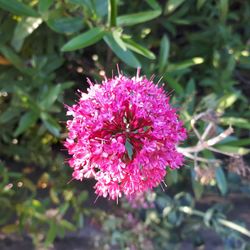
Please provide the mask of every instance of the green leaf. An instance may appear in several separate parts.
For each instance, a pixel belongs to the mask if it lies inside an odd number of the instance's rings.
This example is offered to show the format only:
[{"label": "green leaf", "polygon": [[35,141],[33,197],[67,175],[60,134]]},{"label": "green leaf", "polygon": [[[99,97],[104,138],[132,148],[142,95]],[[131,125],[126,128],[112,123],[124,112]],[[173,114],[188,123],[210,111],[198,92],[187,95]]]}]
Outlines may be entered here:
[{"label": "green leaf", "polygon": [[128,155],[130,160],[132,160],[133,156],[133,146],[130,142],[128,138],[126,138],[125,149],[126,147],[127,153]]},{"label": "green leaf", "polygon": [[204,62],[204,59],[201,57],[194,57],[194,58],[182,61],[183,62],[169,64],[168,68],[167,69],[168,73],[169,72],[177,71],[189,68],[192,66],[200,64]]},{"label": "green leaf", "polygon": [[227,108],[232,106],[239,97],[240,96],[240,92],[233,92],[231,93],[223,96],[223,97],[219,99],[218,104],[217,110],[218,112],[222,112]]},{"label": "green leaf", "polygon": [[74,4],[80,5],[84,7],[87,6],[90,10],[94,8],[93,1],[91,0],[70,0],[68,1]]},{"label": "green leaf", "polygon": [[15,0],[0,0],[0,8],[1,8],[12,13],[17,15],[26,16],[39,17],[38,13],[33,9],[29,6],[19,1]]},{"label": "green leaf", "polygon": [[100,40],[101,39],[102,39],[105,33],[104,29],[99,27],[97,27],[89,30],[80,35],[77,36],[72,39],[63,46],[61,50],[64,51],[71,51],[84,48],[94,44]]},{"label": "green leaf", "polygon": [[127,48],[124,42],[121,38],[121,32],[117,31],[119,30],[114,30],[112,33],[112,35],[117,44],[125,51],[127,50]]},{"label": "green leaf", "polygon": [[128,51],[125,51],[117,44],[115,40],[111,34],[109,34],[104,37],[105,42],[108,44],[108,45],[119,58],[127,64],[131,66],[132,67],[136,68],[141,66],[139,61],[138,60],[131,51],[127,50]]},{"label": "green leaf", "polygon": [[75,231],[76,229],[74,225],[68,221],[63,219],[64,220],[60,220],[59,222],[61,227],[62,226],[68,230],[71,231]]},{"label": "green leaf", "polygon": [[39,117],[38,114],[35,113],[31,111],[30,111],[26,113],[21,117],[21,118],[19,122],[18,126],[14,133],[15,138],[17,136],[18,136],[24,132],[30,127],[33,125],[34,125],[38,118]]},{"label": "green leaf", "polygon": [[20,112],[20,110],[11,106],[8,107],[8,108],[3,111],[4,112],[0,114],[0,124],[8,123],[10,121],[14,118],[18,116]]},{"label": "green leaf", "polygon": [[242,146],[250,146],[250,138],[246,138],[244,139],[234,140],[226,143],[220,142],[224,145],[233,146],[241,147]]},{"label": "green leaf", "polygon": [[178,181],[178,171],[172,170],[170,169],[167,174],[166,179],[166,183],[169,185],[176,184]]},{"label": "green leaf", "polygon": [[160,46],[159,59],[159,71],[162,72],[163,72],[167,65],[169,55],[170,43],[168,38],[167,35],[164,35],[161,40]]},{"label": "green leaf", "polygon": [[70,18],[66,17],[68,18],[57,18],[49,19],[47,22],[48,26],[53,30],[56,32],[61,33],[72,33],[77,32],[84,27],[83,23],[83,19],[80,17],[74,17]]},{"label": "green leaf", "polygon": [[219,122],[224,125],[231,125],[242,128],[249,129],[250,129],[250,120],[244,119],[245,118],[235,117],[223,117],[219,119]]},{"label": "green leaf", "polygon": [[217,185],[222,195],[225,195],[227,193],[228,187],[227,182],[223,169],[221,167],[217,167],[216,170],[215,174]]},{"label": "green leaf", "polygon": [[137,12],[139,13],[130,14],[126,15],[118,16],[116,22],[117,20],[117,25],[122,26],[131,26],[137,24],[146,22],[156,18],[157,17],[161,14],[161,10],[152,10],[154,11]]},{"label": "green leaf", "polygon": [[41,118],[45,127],[55,136],[58,137],[60,136],[60,127],[56,120],[50,115],[48,113],[42,112],[41,114]]},{"label": "green leaf", "polygon": [[40,106],[45,109],[49,109],[51,106],[57,99],[62,90],[60,84],[56,84],[58,85],[51,87],[47,93],[46,94],[45,98],[41,101]]},{"label": "green leaf", "polygon": [[125,42],[127,48],[150,59],[153,60],[156,58],[153,52],[152,52],[146,48],[140,45],[132,40],[128,38],[122,40]]},{"label": "green leaf", "polygon": [[167,5],[166,3],[165,13],[168,14],[169,14],[175,11],[179,6],[185,2],[185,0],[168,0]]},{"label": "green leaf", "polygon": [[48,232],[46,236],[45,245],[47,247],[53,243],[55,239],[57,232],[57,226],[54,220],[50,220],[50,224]]},{"label": "green leaf", "polygon": [[202,185],[197,181],[196,181],[195,177],[196,175],[194,171],[191,172],[192,185],[193,191],[196,199],[199,200],[201,198],[204,191],[204,186]]},{"label": "green leaf", "polygon": [[152,8],[155,10],[159,10],[162,11],[160,4],[156,1],[158,0],[146,0],[146,1],[150,6]]},{"label": "green leaf", "polygon": [[206,0],[197,0],[197,9],[200,10],[203,6],[205,4]]},{"label": "green leaf", "polygon": [[5,57],[7,59],[21,72],[28,75],[32,76],[33,72],[32,69],[27,68],[26,64],[25,66],[22,60],[10,47],[4,46],[0,46],[0,51]]},{"label": "green leaf", "polygon": [[28,17],[27,18],[23,18],[16,26],[11,42],[12,47],[18,52],[21,50],[25,38],[32,34],[34,30],[35,30],[39,27],[42,22],[42,19],[40,18]]},{"label": "green leaf", "polygon": [[218,145],[213,146],[216,148],[226,153],[231,153],[239,155],[245,155],[249,153],[250,153],[250,149],[242,147],[236,147],[228,145],[216,144]]},{"label": "green leaf", "polygon": [[182,86],[171,76],[168,74],[169,75],[165,75],[164,78],[164,79],[169,86],[177,92],[175,93],[181,94],[185,91],[184,90]]},{"label": "green leaf", "polygon": [[48,12],[48,11],[50,7],[53,3],[53,0],[39,0],[38,5],[38,9],[39,13],[41,13],[43,15]]},{"label": "green leaf", "polygon": [[227,16],[229,6],[227,5],[229,5],[228,0],[219,0],[220,17],[220,19],[223,21],[225,21]]}]

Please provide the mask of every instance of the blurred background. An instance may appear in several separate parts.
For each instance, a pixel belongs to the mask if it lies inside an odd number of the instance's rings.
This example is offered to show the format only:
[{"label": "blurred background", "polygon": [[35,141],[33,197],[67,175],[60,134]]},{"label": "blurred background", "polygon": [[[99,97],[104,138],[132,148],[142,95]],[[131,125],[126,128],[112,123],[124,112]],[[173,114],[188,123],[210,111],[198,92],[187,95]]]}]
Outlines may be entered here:
[{"label": "blurred background", "polygon": [[[0,250],[56,249],[60,250],[103,249],[151,250],[202,249],[212,250],[227,249],[243,250],[250,249],[250,181],[250,156],[250,108],[249,104],[250,88],[250,2],[246,0],[138,0],[131,1],[116,0],[0,0]],[[168,186],[164,191],[160,187],[130,203],[123,199],[117,203],[100,198],[95,203],[94,181],[70,181],[72,172],[67,163],[68,156],[62,144],[67,135],[65,127],[66,111],[64,104],[71,105],[77,100],[76,89],[84,91],[88,88],[86,78],[99,82],[106,76],[110,78],[118,65],[124,73],[131,76],[135,75],[137,66],[142,68],[142,73],[148,77],[155,75],[155,82],[166,83],[164,87],[171,95],[171,103],[178,109],[189,135],[182,148],[189,148],[200,142],[199,134],[209,139],[224,135],[212,148],[205,148],[187,156],[184,167],[168,173],[165,181]],[[234,133],[228,133],[228,126],[234,127]]]}]

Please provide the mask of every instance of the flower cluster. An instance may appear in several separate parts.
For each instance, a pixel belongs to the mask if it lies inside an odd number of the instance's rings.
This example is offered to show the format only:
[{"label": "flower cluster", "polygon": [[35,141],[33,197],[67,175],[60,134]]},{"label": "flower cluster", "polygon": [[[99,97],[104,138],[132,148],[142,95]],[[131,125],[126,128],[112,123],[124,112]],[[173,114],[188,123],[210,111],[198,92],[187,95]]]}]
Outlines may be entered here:
[{"label": "flower cluster", "polygon": [[162,182],[166,173],[166,166],[175,169],[182,165],[183,157],[175,148],[178,143],[186,138],[186,131],[183,127],[182,122],[178,120],[178,116],[175,109],[169,103],[169,99],[164,92],[163,88],[156,85],[145,77],[138,75],[132,78],[129,78],[119,73],[119,75],[113,78],[104,80],[101,84],[93,84],[89,81],[90,87],[87,93],[82,93],[78,103],[68,108],[67,115],[74,117],[67,121],[67,127],[69,132],[65,144],[71,157],[69,163],[73,170],[73,178],[79,180],[86,178],[94,178],[97,182],[95,186],[97,196],[108,197],[112,199],[118,199],[123,194],[130,198],[137,194],[153,188]]}]

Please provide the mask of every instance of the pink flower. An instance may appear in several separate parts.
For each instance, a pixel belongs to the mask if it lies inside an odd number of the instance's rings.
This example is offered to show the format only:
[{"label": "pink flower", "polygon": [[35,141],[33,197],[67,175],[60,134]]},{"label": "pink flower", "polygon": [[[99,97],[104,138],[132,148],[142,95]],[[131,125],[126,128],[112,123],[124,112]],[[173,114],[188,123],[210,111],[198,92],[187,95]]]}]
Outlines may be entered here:
[{"label": "pink flower", "polygon": [[130,198],[137,194],[153,188],[162,182],[166,173],[166,166],[175,169],[182,165],[183,160],[183,156],[176,151],[176,145],[186,138],[186,132],[181,121],[179,121],[176,111],[169,103],[169,99],[164,92],[163,88],[156,85],[145,77],[137,75],[136,77],[129,78],[119,73],[117,77],[107,79],[100,84],[93,85],[89,80],[90,87],[87,94],[81,92],[81,97],[78,103],[69,108],[67,114],[73,117],[72,119],[67,121],[67,127],[69,132],[65,144],[69,154],[72,156],[69,163],[73,170],[73,178],[79,180],[86,178],[95,178],[97,182],[95,186],[97,196],[108,197],[112,199],[117,199],[123,195]]}]

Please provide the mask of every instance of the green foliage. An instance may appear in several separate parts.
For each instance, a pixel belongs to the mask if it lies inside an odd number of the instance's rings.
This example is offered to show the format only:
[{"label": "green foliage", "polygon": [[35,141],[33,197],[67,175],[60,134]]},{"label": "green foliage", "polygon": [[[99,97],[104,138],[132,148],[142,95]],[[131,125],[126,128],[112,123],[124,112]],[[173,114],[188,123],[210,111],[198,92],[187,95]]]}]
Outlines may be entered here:
[{"label": "green foliage", "polygon": [[[209,208],[204,212],[197,210],[194,204],[209,193],[226,196],[232,192],[241,192],[246,189],[249,196],[249,184],[244,181],[247,166],[241,158],[250,152],[249,127],[250,116],[249,101],[249,87],[250,49],[249,41],[250,3],[246,1],[169,0],[165,1],[150,0],[129,2],[112,0],[41,0],[37,1],[19,0],[0,0],[0,153],[0,231],[6,234],[21,232],[30,234],[35,244],[43,243],[47,247],[51,245],[56,237],[63,237],[67,232],[84,226],[84,216],[96,213],[100,216],[103,230],[107,235],[105,243],[120,248],[136,246],[140,250],[147,244],[155,249],[175,249],[181,241],[188,239],[199,240],[199,230],[205,225],[222,236],[226,249],[246,249],[247,243],[241,234],[248,235],[247,229],[224,218],[225,211],[217,206]],[[134,209],[124,201],[120,213],[111,215],[94,209],[90,210],[83,205],[89,195],[72,184],[66,185],[70,178],[70,169],[63,163],[64,157],[58,149],[62,148],[61,142],[65,137],[65,129],[63,123],[66,119],[63,103],[72,103],[76,87],[82,89],[88,86],[82,86],[83,76],[100,79],[98,72],[105,69],[109,77],[117,62],[123,71],[129,74],[135,74],[135,70],[130,68],[142,67],[142,73],[149,77],[153,75],[167,83],[166,91],[175,90],[171,101],[178,108],[188,130],[191,130],[190,122],[196,115],[209,111],[207,116],[197,122],[197,130],[201,135],[208,123],[213,122],[211,137],[222,132],[227,126],[234,126],[235,132],[215,146],[213,151],[204,150],[199,156],[206,160],[197,164],[189,160],[183,170],[169,172],[166,178],[167,192],[177,194],[172,197],[157,190],[151,200],[155,207],[144,210]],[[233,156],[237,155],[235,162],[229,164],[223,156],[218,163],[218,151]],[[133,158],[133,147],[127,139],[125,147],[129,158]],[[191,146],[199,141],[190,133],[185,146]],[[129,212],[136,219],[129,223],[126,216]],[[183,193],[184,188],[194,194],[195,200],[189,193]]]}]

